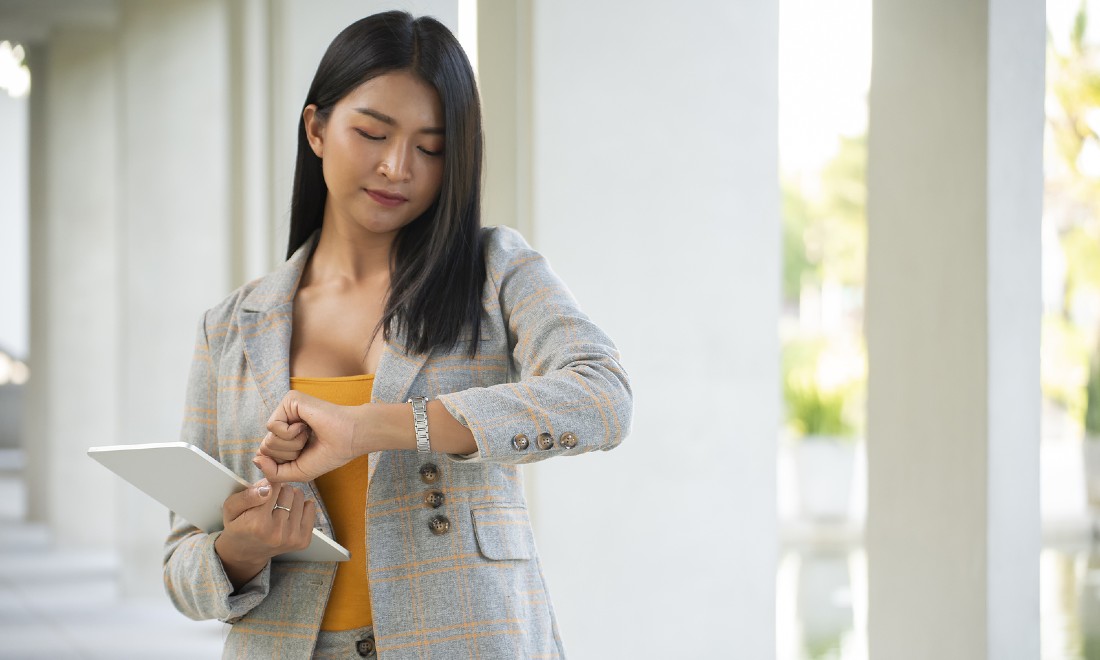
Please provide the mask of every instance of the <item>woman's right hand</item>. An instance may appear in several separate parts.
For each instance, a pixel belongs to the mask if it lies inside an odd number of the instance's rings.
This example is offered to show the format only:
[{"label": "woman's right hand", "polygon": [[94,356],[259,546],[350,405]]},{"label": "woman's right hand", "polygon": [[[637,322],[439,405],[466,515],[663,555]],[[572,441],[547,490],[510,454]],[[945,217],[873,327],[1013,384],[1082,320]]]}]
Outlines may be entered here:
[{"label": "woman's right hand", "polygon": [[281,484],[271,484],[264,478],[249,488],[229,496],[223,503],[223,531],[215,541],[215,549],[235,590],[241,587],[262,571],[272,557],[288,552],[306,549],[310,544],[317,508],[313,501],[306,502],[303,494],[299,489]]}]

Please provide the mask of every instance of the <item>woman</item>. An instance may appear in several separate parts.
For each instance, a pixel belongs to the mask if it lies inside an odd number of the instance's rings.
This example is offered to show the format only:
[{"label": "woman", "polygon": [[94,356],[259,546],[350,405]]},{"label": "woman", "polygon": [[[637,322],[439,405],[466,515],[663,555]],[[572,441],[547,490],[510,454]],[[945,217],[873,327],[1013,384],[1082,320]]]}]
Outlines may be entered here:
[{"label": "woman", "polygon": [[[389,12],[362,19],[336,37],[321,61],[302,110],[287,262],[274,272],[241,288],[207,313],[200,324],[182,436],[257,483],[224,502],[224,531],[207,535],[173,514],[165,559],[165,586],[176,607],[194,619],[217,618],[233,624],[226,640],[225,657],[519,658],[564,656],[528,519],[519,464],[617,446],[629,430],[633,397],[612,341],[584,315],[546,262],[513,229],[480,227],[481,119],[473,71],[453,35],[434,19]],[[306,547],[315,525],[350,549],[352,560],[339,563],[271,562],[276,555]]]}]

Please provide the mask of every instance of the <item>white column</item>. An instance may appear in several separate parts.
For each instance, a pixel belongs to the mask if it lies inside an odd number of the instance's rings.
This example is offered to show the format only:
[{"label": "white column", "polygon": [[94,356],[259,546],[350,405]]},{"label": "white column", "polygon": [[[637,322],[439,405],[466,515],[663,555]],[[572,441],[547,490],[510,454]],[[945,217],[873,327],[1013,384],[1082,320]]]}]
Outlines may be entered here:
[{"label": "white column", "polygon": [[478,4],[479,87],[482,103],[485,140],[482,215],[483,225],[507,225],[518,229],[530,240],[534,240],[531,201],[531,172],[532,160],[531,127],[532,77],[531,0],[481,0]]},{"label": "white column", "polygon": [[1042,3],[1023,0],[928,0],[876,0],[874,7],[874,63],[870,102],[868,305],[869,390],[868,415],[869,503],[866,533],[870,592],[869,638],[871,656],[895,659],[1019,659],[1039,657],[1038,557],[1040,537],[1038,493],[1040,268],[1039,257],[1042,180],[1043,74],[1045,22]]},{"label": "white column", "polygon": [[36,44],[27,44],[27,62],[32,71],[32,92],[28,98],[28,184],[29,252],[28,349],[31,356],[31,377],[28,381],[22,438],[38,438],[37,442],[24,441],[26,464],[24,471],[27,500],[26,516],[28,521],[40,524],[49,523],[50,450],[48,409],[49,384],[45,376],[49,359],[44,330],[49,322],[48,305],[48,244],[49,226],[46,203],[49,194],[48,173],[50,165],[47,153],[47,135],[46,117],[48,106],[45,92],[49,79],[47,47]]},{"label": "white column", "polygon": [[[28,339],[27,315],[29,291],[28,284],[29,227],[28,218],[28,98],[12,98],[3,92],[0,96],[0,126],[5,127],[0,133],[0,280],[3,284],[0,288],[0,348],[13,353],[17,359],[27,359]],[[0,430],[0,447],[5,446],[5,440],[18,435],[18,429],[7,428]]]},{"label": "white column", "polygon": [[533,197],[535,246],[545,253],[589,314],[618,344],[635,390],[634,433],[615,452],[539,463],[535,470],[536,535],[567,649],[574,658],[667,657],[773,658],[777,537],[775,482],[779,405],[780,222],[777,176],[777,7],[771,0],[747,0],[736,3],[690,2],[674,7],[652,0],[624,4],[558,0],[533,3]]},{"label": "white column", "polygon": [[46,54],[34,72],[31,141],[31,279],[32,283],[31,324],[32,379],[28,404],[28,475],[31,519],[48,523],[59,546],[110,548],[115,528],[114,477],[84,455],[87,446],[117,443],[119,429],[114,406],[118,378],[117,343],[119,300],[117,258],[116,130],[117,90],[115,39],[109,31],[54,30],[47,48],[31,52]]},{"label": "white column", "polygon": [[[230,125],[228,11],[223,0],[166,0],[153,3],[136,0],[121,5],[121,201],[120,254],[122,307],[116,343],[120,361],[121,381],[116,412],[120,431],[119,442],[132,443],[176,441],[184,411],[184,393],[200,314],[229,293],[231,280],[230,156],[232,147]],[[167,530],[167,513],[162,506],[124,483],[120,485],[119,507],[120,525],[118,545],[122,559],[124,590],[129,593],[161,594],[161,550]]]},{"label": "white column", "polygon": [[230,126],[231,146],[229,163],[234,184],[230,189],[232,236],[231,284],[235,286],[259,277],[270,271],[279,262],[272,257],[276,251],[273,232],[275,212],[272,191],[272,118],[274,111],[271,92],[273,71],[271,65],[272,42],[270,6],[269,0],[239,0],[228,3],[231,56],[229,60]]}]

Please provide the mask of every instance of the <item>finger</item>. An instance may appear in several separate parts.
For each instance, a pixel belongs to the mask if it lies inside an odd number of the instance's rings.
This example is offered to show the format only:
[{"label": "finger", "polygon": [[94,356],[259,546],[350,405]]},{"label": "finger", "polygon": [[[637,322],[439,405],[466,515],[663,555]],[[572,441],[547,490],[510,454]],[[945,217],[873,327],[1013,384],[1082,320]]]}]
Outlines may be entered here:
[{"label": "finger", "polygon": [[296,440],[300,439],[304,442],[303,436],[308,437],[309,426],[302,421],[298,421],[288,424],[285,420],[272,418],[267,422],[266,427],[269,432],[279,438],[285,440]]},{"label": "finger", "polygon": [[300,402],[313,399],[313,397],[304,394],[295,390],[290,390],[283,398],[273,411],[268,420],[269,428],[274,423],[281,423],[286,426],[290,426],[298,422],[306,421],[299,406]]},{"label": "finger", "polygon": [[299,542],[298,547],[304,548],[309,546],[312,539],[313,529],[316,518],[316,503],[312,500],[304,502],[302,516],[299,522],[298,537]]},{"label": "finger", "polygon": [[287,452],[290,451],[296,452],[301,451],[308,441],[309,437],[308,433],[301,434],[292,440],[284,440],[273,434],[269,433],[265,437],[261,443],[258,452],[263,454],[270,455],[269,451]]},{"label": "finger", "polygon": [[289,487],[283,487],[276,501],[273,505],[270,514],[276,523],[282,528],[289,519],[294,513],[294,502],[296,489]]},{"label": "finger", "polygon": [[273,501],[272,494],[277,495],[280,488],[278,484],[274,485],[266,479],[262,479],[249,487],[230,496],[223,502],[223,524],[227,524],[234,520],[246,511],[266,502]]},{"label": "finger", "polygon": [[280,464],[269,456],[259,455],[253,459],[253,463],[264,473],[266,479],[272,484],[288,482],[306,482],[311,481],[313,477],[304,473],[299,467],[296,460]]},{"label": "finger", "polygon": [[301,451],[276,451],[264,449],[259,452],[263,455],[274,459],[276,463],[284,463],[292,461],[300,455]]},{"label": "finger", "polygon": [[301,520],[304,510],[304,504],[305,500],[303,492],[300,489],[292,488],[293,494],[291,507],[291,511],[288,517],[287,524],[285,530],[286,532],[285,541],[293,541],[301,525]]}]

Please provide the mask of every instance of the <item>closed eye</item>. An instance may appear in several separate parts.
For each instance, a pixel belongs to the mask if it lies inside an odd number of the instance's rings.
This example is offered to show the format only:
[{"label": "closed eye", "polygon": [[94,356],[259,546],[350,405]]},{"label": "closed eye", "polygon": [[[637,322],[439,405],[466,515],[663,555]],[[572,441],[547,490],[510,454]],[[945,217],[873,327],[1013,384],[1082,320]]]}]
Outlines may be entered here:
[{"label": "closed eye", "polygon": [[358,133],[363,137],[369,140],[378,141],[383,140],[385,136],[378,136],[370,134],[365,131],[361,129],[355,128],[356,132]]},{"label": "closed eye", "polygon": [[443,152],[442,150],[438,151],[432,151],[427,149],[423,147],[417,147],[421,152],[429,156],[436,157],[441,156]]}]

